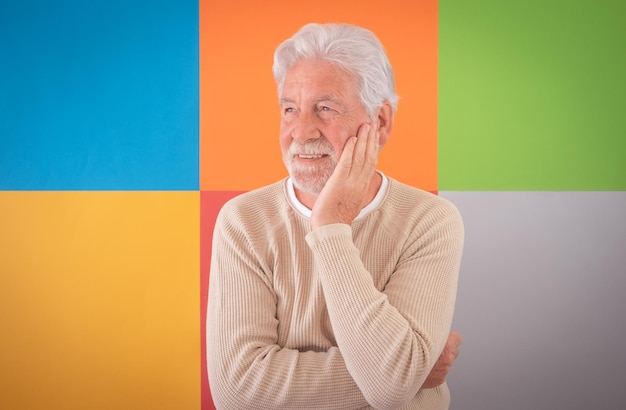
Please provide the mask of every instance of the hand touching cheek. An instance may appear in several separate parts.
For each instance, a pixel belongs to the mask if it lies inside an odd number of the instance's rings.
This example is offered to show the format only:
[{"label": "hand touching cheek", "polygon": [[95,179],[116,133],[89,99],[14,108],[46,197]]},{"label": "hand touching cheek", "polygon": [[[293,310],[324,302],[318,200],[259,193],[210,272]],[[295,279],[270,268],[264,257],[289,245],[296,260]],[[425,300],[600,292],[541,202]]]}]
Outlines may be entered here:
[{"label": "hand touching cheek", "polygon": [[348,138],[336,167],[333,173],[317,198],[312,210],[311,225],[313,229],[332,223],[342,223],[351,224],[362,208],[366,205],[365,201],[369,196],[373,179],[374,178],[379,151],[379,141],[378,122],[360,125],[356,137]]}]

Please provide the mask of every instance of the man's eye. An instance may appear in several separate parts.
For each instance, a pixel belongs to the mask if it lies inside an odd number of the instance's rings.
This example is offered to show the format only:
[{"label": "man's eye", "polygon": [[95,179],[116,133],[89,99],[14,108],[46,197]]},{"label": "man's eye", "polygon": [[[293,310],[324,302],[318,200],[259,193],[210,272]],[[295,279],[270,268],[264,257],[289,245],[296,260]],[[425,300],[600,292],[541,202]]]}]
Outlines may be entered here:
[{"label": "man's eye", "polygon": [[296,110],[292,107],[287,107],[283,109],[283,111],[285,114],[292,113]]},{"label": "man's eye", "polygon": [[331,108],[326,106],[323,106],[319,109],[322,111],[331,111]]}]

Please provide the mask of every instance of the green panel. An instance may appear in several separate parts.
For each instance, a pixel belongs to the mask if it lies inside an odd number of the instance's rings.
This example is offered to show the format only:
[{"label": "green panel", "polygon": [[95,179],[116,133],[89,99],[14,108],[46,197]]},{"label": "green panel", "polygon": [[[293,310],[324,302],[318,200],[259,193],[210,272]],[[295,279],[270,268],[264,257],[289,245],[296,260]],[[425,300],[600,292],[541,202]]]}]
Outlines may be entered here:
[{"label": "green panel", "polygon": [[626,190],[626,1],[554,0],[512,2],[497,0],[448,0],[439,3],[439,190]]}]

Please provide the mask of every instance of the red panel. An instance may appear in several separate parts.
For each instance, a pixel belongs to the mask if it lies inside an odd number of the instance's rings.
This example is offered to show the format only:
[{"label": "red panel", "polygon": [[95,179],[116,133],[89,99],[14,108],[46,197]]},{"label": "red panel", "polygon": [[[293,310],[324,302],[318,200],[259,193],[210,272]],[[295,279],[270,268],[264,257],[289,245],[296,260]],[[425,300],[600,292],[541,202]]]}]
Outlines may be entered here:
[{"label": "red panel", "polygon": [[208,296],[209,270],[210,266],[212,243],[212,237],[215,221],[219,211],[225,202],[234,197],[242,193],[241,191],[206,191],[201,192],[200,203],[200,226],[201,230],[200,243],[201,299],[201,372],[202,370],[201,381],[202,385],[201,392],[201,406],[202,410],[214,410],[215,407],[212,401],[208,379],[206,359],[206,312]]}]

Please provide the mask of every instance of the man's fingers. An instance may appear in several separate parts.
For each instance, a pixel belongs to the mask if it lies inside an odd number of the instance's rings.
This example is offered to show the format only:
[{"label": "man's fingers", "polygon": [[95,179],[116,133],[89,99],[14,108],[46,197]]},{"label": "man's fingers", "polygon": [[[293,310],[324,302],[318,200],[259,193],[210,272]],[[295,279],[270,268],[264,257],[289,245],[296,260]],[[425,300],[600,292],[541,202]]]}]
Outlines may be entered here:
[{"label": "man's fingers", "polygon": [[456,332],[451,332],[451,336],[453,340],[453,347],[454,357],[456,358],[459,354],[459,348],[463,341],[463,340],[460,334]]},{"label": "man's fingers", "polygon": [[449,336],[441,356],[440,358],[445,365],[451,366],[458,356],[459,354],[459,347],[462,342],[462,338],[460,334],[456,332],[450,332]]},{"label": "man's fingers", "polygon": [[365,162],[367,153],[368,147],[369,136],[371,132],[371,124],[364,124],[359,127],[357,134],[357,139],[352,156],[352,172],[361,173]]},{"label": "man's fingers", "polygon": [[463,340],[460,334],[461,333],[459,333],[455,331],[451,331],[449,337],[451,340],[457,347],[462,344]]},{"label": "man's fingers", "polygon": [[358,141],[357,137],[350,137],[346,142],[341,156],[339,162],[348,172],[353,166],[353,159],[355,154],[355,150],[357,150]]},{"label": "man's fingers", "polygon": [[368,141],[367,160],[367,165],[371,170],[375,170],[379,155],[380,151],[380,129],[378,121],[372,124],[372,129],[370,133]]},{"label": "man's fingers", "polygon": [[362,124],[357,131],[357,140],[352,157],[352,166],[351,173],[358,175],[364,174],[366,176],[371,176],[371,174],[375,169],[379,152],[379,139],[378,122]]}]

